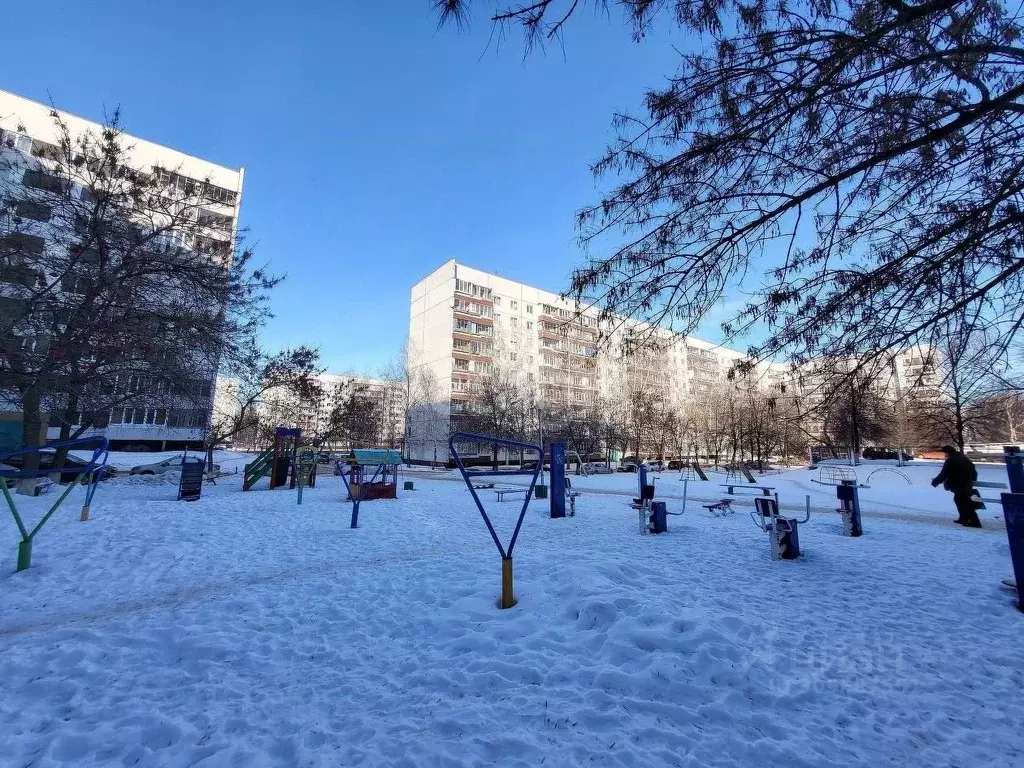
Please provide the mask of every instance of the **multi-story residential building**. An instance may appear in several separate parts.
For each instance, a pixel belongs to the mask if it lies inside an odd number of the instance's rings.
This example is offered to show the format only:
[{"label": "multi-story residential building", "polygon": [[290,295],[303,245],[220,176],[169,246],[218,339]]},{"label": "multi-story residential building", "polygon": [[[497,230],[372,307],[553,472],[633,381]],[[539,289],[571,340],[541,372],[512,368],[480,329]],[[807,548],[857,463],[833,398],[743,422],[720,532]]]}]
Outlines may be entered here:
[{"label": "multi-story residential building", "polygon": [[[626,348],[627,329],[636,329],[636,322],[622,318],[609,322],[600,319],[597,309],[576,306],[558,295],[461,264],[452,259],[415,284],[411,291],[409,345],[412,374],[426,373],[437,386],[431,401],[410,407],[406,438],[407,455],[414,461],[447,461],[447,437],[471,403],[483,379],[498,372],[501,378],[517,378],[532,397],[536,420],[543,425],[545,409],[586,409],[614,407],[622,402],[630,388],[656,389],[668,403],[676,405],[702,399],[721,389],[731,369],[746,357],[743,353],[691,337],[677,338],[665,328],[643,326],[647,342],[640,348]],[[734,382],[734,386],[762,388],[795,406],[788,412],[807,414],[803,428],[811,433],[822,425],[814,407],[822,395],[814,385],[815,377],[802,377],[788,364],[762,363],[742,382]],[[897,356],[891,376],[882,377],[874,384],[889,396],[900,397],[908,392],[923,393],[935,384],[934,365],[923,350],[914,348]],[[485,447],[466,445],[468,451]]]},{"label": "multi-story residential building", "polygon": [[[162,180],[189,195],[200,189],[204,203],[197,215],[200,234],[190,236],[195,241],[167,243],[168,247],[181,247],[207,254],[216,261],[226,263],[230,260],[237,229],[244,170],[219,165],[140,138],[126,135],[124,145],[131,164],[137,171],[159,175]],[[162,449],[197,447],[209,425],[213,403],[215,371],[208,361],[192,370],[189,396],[175,401],[160,393],[153,393],[152,402],[147,402],[146,392],[139,388],[139,396],[129,405],[114,408],[102,414],[90,413],[93,426],[86,434],[105,434],[114,448],[135,446]],[[1,180],[8,184],[32,185],[45,175],[48,159],[60,139],[52,107],[0,90],[0,149],[8,178]],[[57,114],[73,138],[88,133],[102,135],[103,125],[59,110]],[[138,387],[138,382],[126,381],[117,384],[126,388]],[[49,438],[57,437],[57,429],[51,426]]]},{"label": "multi-story residential building", "polygon": [[[260,419],[269,426],[287,426],[300,428],[306,438],[323,440],[326,446],[336,450],[347,450],[354,447],[381,447],[402,449],[405,430],[405,393],[398,382],[346,374],[322,374],[317,377],[321,385],[323,395],[315,401],[306,402],[284,393],[270,394]],[[351,399],[356,413],[368,416],[365,420],[357,415],[349,417],[348,422],[357,435],[333,434],[331,418],[337,407],[348,403]]]},{"label": "multi-story residential building", "polygon": [[[414,285],[411,292],[409,345],[412,371],[428,371],[438,387],[433,403],[417,407],[408,419],[407,448],[412,461],[446,460],[449,419],[466,410],[480,379],[500,369],[502,375],[519,377],[527,390],[535,395],[538,419],[547,408],[587,409],[621,399],[627,387],[646,387],[664,393],[670,400],[709,392],[743,354],[693,338],[677,340],[666,329],[652,328],[648,345],[640,349],[624,349],[623,322],[601,322],[596,309],[577,307],[553,293],[466,266],[452,259]],[[762,366],[764,371],[783,366]]]}]

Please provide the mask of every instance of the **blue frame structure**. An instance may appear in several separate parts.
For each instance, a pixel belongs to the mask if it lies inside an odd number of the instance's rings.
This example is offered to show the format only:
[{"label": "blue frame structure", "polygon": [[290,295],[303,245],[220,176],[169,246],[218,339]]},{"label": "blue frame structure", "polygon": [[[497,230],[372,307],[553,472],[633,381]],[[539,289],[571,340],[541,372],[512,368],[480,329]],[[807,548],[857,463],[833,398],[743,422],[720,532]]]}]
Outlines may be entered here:
[{"label": "blue frame structure", "polygon": [[[449,448],[459,470],[463,477],[481,516],[502,558],[502,591],[501,608],[511,608],[516,604],[513,586],[512,555],[525,515],[544,464],[544,452],[541,446],[500,438],[472,433],[456,432],[449,437]],[[502,545],[486,512],[473,484],[473,477],[532,476],[530,485],[525,495],[522,508],[518,517],[514,531],[507,548]],[[538,452],[538,461],[534,470],[494,470],[468,473],[456,448],[456,441],[478,442]]]},{"label": "blue frame structure", "polygon": [[[81,481],[69,483],[67,488],[60,496],[30,533],[25,526],[7,486],[6,480],[11,479],[36,478],[63,472],[52,468],[38,468],[34,470],[0,469],[0,488],[22,536],[18,551],[17,572],[29,568],[31,563],[32,544],[34,537]],[[63,448],[72,449],[98,443],[91,458],[81,473],[81,478],[87,478],[86,498],[81,512],[80,521],[88,521],[91,502],[97,488],[109,454],[108,440],[100,435],[78,439],[54,442],[41,446],[32,446],[0,453],[0,463],[13,456],[37,453]]]},{"label": "blue frame structure", "polygon": [[[394,476],[396,491],[397,489],[398,468],[402,461],[401,452],[389,449],[352,449],[350,459],[336,461],[336,471],[342,476],[349,498],[353,504],[350,528],[357,528],[360,501],[369,500],[368,490],[375,484],[380,476],[382,482],[386,482],[389,467],[395,467]],[[364,479],[359,483],[359,492],[358,496],[352,493],[352,488],[345,471],[344,464],[355,460],[357,468],[376,465],[376,469],[368,481]],[[350,463],[349,469],[353,468]]]}]

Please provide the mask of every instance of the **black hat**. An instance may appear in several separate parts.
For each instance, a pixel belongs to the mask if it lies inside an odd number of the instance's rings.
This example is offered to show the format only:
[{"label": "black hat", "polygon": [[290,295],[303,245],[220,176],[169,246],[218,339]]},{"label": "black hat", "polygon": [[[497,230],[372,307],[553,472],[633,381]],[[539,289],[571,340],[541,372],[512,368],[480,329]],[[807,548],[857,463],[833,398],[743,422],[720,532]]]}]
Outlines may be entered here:
[{"label": "black hat", "polygon": [[946,455],[951,455],[957,453],[957,449],[951,445],[946,445],[941,448],[942,452],[948,454]]}]

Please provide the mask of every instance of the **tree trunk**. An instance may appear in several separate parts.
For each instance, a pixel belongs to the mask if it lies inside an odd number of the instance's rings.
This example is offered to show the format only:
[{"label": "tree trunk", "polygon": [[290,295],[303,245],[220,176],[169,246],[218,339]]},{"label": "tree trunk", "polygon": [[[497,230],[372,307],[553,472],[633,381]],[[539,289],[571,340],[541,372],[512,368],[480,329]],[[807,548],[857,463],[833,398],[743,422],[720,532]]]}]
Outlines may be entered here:
[{"label": "tree trunk", "polygon": [[[39,445],[42,428],[41,398],[38,390],[31,388],[21,393],[23,422],[22,447],[30,447]],[[17,490],[18,494],[33,495],[38,481],[37,477],[26,477],[19,480]],[[40,463],[40,453],[30,453],[24,455],[23,470],[28,471],[38,470]]]}]

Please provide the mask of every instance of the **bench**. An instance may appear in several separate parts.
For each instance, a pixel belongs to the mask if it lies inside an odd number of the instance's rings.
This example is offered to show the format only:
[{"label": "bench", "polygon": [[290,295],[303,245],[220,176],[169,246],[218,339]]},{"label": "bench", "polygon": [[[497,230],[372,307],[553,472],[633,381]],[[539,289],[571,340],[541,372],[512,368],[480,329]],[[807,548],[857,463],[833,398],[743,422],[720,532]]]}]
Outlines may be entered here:
[{"label": "bench", "polygon": [[473,483],[472,488],[476,490],[487,489],[491,489],[495,487],[495,483]]},{"label": "bench", "polygon": [[771,496],[774,489],[773,487],[754,485],[745,485],[737,483],[735,484],[719,484],[723,487],[726,488],[729,495],[735,495],[735,489],[748,490],[759,490],[765,496]]},{"label": "bench", "polygon": [[503,502],[505,495],[514,494],[525,494],[528,489],[526,488],[501,488],[495,490],[498,502]]},{"label": "bench", "polygon": [[722,499],[718,502],[704,505],[702,506],[707,509],[716,517],[727,515],[735,512],[732,506],[731,499]]},{"label": "bench", "polygon": [[[995,482],[989,482],[975,481],[973,484],[976,489],[980,489],[982,488],[1004,490],[1008,488],[1007,483]],[[982,502],[995,503],[1001,503],[1001,498],[996,498],[994,499],[981,497],[979,491],[979,496]]]}]

